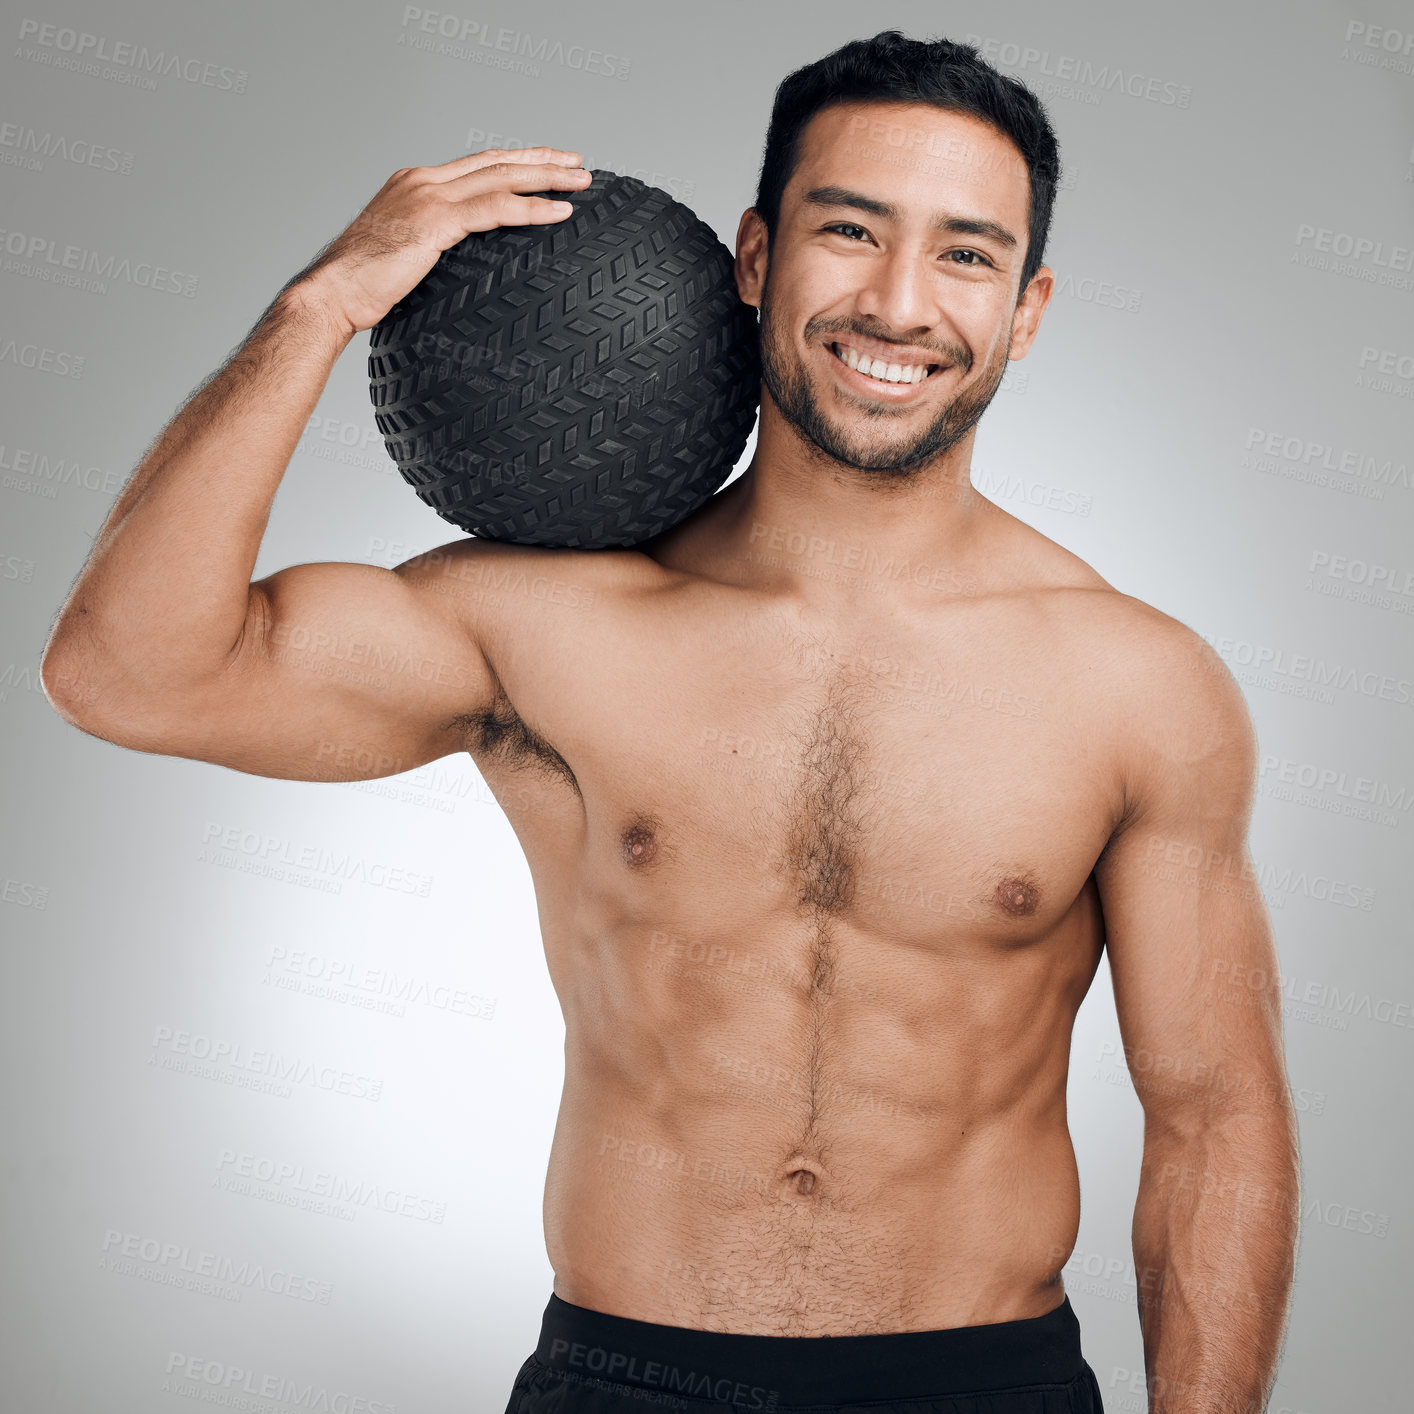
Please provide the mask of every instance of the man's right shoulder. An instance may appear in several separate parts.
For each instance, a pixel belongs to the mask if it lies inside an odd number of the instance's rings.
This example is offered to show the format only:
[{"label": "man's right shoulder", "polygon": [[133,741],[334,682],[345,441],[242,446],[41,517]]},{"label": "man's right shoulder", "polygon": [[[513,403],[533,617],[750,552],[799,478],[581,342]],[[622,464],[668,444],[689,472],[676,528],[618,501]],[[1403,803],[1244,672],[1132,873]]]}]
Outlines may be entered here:
[{"label": "man's right shoulder", "polygon": [[630,549],[579,550],[518,544],[467,536],[422,552],[394,567],[394,572],[442,611],[454,614],[481,643],[489,646],[500,633],[533,633],[535,623],[561,622],[582,626],[582,611],[610,609],[632,593],[661,583],[664,573],[650,558]]},{"label": "man's right shoulder", "polygon": [[648,558],[630,549],[579,550],[503,542],[469,535],[426,550],[392,567],[398,575],[422,587],[433,587],[440,581],[460,585],[484,583],[504,586],[508,581],[545,577],[592,582],[607,589],[614,583],[625,583],[657,568]]}]

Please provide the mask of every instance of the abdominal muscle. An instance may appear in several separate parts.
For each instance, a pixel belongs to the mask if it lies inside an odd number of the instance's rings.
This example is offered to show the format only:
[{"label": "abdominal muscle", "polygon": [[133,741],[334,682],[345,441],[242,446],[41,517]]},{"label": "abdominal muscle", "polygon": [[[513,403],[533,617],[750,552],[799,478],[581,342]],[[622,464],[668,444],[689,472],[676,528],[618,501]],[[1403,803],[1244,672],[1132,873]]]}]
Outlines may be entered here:
[{"label": "abdominal muscle", "polygon": [[689,950],[667,930],[639,926],[549,950],[566,1018],[566,1079],[545,1189],[546,1242],[560,1299],[629,1319],[741,1334],[816,1336],[927,1330],[1038,1317],[1062,1303],[1061,1272],[1079,1228],[1079,1185],[1065,1113],[1070,1027],[1098,955],[1067,929],[1016,954],[959,949],[934,959],[842,928],[835,939],[833,984],[824,999],[788,962],[788,938],[772,968],[770,941],[734,953],[720,942]]}]

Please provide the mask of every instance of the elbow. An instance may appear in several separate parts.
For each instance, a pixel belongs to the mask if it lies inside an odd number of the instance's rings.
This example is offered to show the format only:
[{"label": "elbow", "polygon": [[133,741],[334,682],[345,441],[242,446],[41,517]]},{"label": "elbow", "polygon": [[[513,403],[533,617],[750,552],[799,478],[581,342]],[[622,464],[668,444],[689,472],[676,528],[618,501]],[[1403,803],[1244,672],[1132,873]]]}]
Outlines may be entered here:
[{"label": "elbow", "polygon": [[1262,1169],[1274,1182],[1299,1179],[1300,1151],[1295,1112],[1284,1096],[1277,1094],[1267,1103],[1219,1107],[1195,1104],[1187,1107],[1166,1106],[1159,1114],[1146,1109],[1144,1144],[1147,1162],[1167,1177],[1196,1167],[1201,1170],[1252,1167]]},{"label": "elbow", "polygon": [[124,692],[119,679],[104,673],[91,654],[79,650],[56,638],[49,644],[40,660],[40,684],[45,696],[54,710],[66,723],[87,734],[116,745],[140,746],[130,729],[134,716],[131,690]]},{"label": "elbow", "polygon": [[151,681],[151,674],[51,644],[40,661],[40,684],[53,709],[65,722],[88,735],[126,749],[157,755],[183,755],[200,699],[190,693],[173,691],[169,686]]},{"label": "elbow", "polygon": [[40,659],[40,685],[45,696],[58,715],[71,725],[86,731],[94,709],[103,695],[89,663],[63,639],[56,634],[51,639]]}]

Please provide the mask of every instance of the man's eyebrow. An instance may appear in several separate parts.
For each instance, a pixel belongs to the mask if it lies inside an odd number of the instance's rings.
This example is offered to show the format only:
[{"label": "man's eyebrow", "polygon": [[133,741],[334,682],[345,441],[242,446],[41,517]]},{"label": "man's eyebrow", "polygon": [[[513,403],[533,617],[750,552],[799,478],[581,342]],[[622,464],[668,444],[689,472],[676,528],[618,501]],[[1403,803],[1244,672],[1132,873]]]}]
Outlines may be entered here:
[{"label": "man's eyebrow", "polygon": [[[894,205],[838,186],[824,186],[806,190],[802,199],[806,205],[853,208],[897,223],[902,215]],[[970,235],[988,238],[1007,248],[1015,248],[1018,244],[1017,237],[998,222],[983,218],[958,216],[940,217],[933,220],[932,229],[940,233]]]}]

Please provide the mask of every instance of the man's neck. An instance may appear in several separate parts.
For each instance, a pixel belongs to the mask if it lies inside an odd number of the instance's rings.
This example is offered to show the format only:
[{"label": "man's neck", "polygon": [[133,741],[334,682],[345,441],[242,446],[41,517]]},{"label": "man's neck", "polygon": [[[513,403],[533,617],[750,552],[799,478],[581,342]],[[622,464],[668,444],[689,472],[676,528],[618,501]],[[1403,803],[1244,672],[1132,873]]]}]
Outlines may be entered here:
[{"label": "man's neck", "polygon": [[877,602],[895,589],[899,572],[939,579],[974,553],[990,504],[970,483],[971,435],[927,466],[905,474],[855,469],[819,455],[806,456],[795,439],[763,439],[747,469],[680,528],[661,538],[651,556],[663,564],[704,571],[731,582],[799,590],[803,598],[831,597],[853,585]]}]

